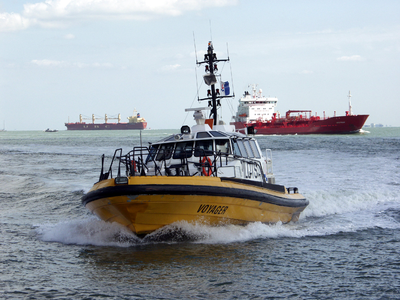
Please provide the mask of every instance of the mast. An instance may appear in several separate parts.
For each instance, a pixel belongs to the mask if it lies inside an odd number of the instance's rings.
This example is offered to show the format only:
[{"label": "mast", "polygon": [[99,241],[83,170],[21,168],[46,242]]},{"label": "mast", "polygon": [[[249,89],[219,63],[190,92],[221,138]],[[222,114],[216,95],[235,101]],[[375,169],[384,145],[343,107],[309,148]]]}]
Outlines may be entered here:
[{"label": "mast", "polygon": [[351,95],[350,90],[348,95],[349,101],[349,115],[352,115],[352,111],[351,100]]},{"label": "mast", "polygon": [[[198,99],[198,101],[208,100],[208,105],[211,109],[210,117],[212,116],[214,125],[217,125],[218,116],[217,115],[217,107],[222,105],[221,104],[219,99],[223,98],[234,97],[234,95],[232,96],[227,95],[223,96],[220,95],[220,89],[216,88],[215,85],[217,82],[217,78],[216,78],[218,70],[217,63],[222,62],[229,61],[229,57],[226,59],[217,59],[216,53],[214,53],[214,49],[211,40],[208,44],[207,52],[204,56],[204,61],[200,62],[197,62],[197,65],[205,64],[205,71],[206,75],[203,76],[206,84],[212,88],[207,90],[207,98]],[[229,86],[228,89],[229,92]]]}]

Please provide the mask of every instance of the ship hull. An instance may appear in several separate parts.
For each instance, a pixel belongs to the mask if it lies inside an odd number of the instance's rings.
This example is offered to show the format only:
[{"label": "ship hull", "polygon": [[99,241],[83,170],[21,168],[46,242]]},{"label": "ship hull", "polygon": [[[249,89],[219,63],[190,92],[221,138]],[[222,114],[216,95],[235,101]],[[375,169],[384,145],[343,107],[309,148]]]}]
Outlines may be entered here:
[{"label": "ship hull", "polygon": [[152,232],[164,226],[180,221],[185,221],[191,223],[200,223],[213,226],[229,224],[246,224],[250,222],[258,222],[269,223],[297,221],[300,214],[309,203],[301,194],[293,193],[289,194],[284,186],[270,185],[270,189],[264,187],[245,184],[214,177],[182,177],[134,176],[128,178],[128,184],[122,185],[116,185],[114,179],[104,180],[94,185],[92,189],[82,198],[82,203],[91,211],[104,221],[120,223],[139,235],[144,235]]},{"label": "ship hull", "polygon": [[147,126],[147,122],[139,122],[137,123],[64,123],[68,130],[141,130],[146,129]]},{"label": "ship hull", "polygon": [[333,117],[322,120],[312,120],[308,119],[300,120],[293,120],[277,119],[276,121],[266,122],[247,123],[243,122],[234,122],[230,124],[235,125],[236,131],[241,131],[248,127],[254,127],[254,134],[261,135],[271,135],[276,134],[276,135],[299,134],[348,134],[357,133],[361,130],[369,115],[352,115],[350,116],[345,116]]}]

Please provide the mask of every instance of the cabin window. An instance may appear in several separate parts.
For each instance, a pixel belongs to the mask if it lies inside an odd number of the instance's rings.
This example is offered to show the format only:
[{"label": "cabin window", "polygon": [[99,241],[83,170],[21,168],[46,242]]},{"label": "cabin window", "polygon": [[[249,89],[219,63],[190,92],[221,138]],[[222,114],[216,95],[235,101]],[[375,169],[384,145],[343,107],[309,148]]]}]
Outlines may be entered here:
[{"label": "cabin window", "polygon": [[173,157],[175,159],[179,159],[188,158],[192,157],[193,141],[189,141],[191,142],[181,142],[177,143]]},{"label": "cabin window", "polygon": [[204,140],[202,141],[196,141],[194,154],[196,157],[203,156],[208,156],[213,155],[213,141],[211,140]]},{"label": "cabin window", "polygon": [[255,156],[250,145],[250,144],[249,140],[245,140],[244,143],[245,148],[247,153],[248,153],[248,157],[252,157],[251,158],[255,157]]},{"label": "cabin window", "polygon": [[172,153],[174,144],[170,143],[168,144],[162,144],[159,149],[156,159],[158,161],[163,160],[167,160],[171,158]]},{"label": "cabin window", "polygon": [[198,132],[196,136],[196,137],[201,139],[202,138],[210,138],[210,134],[206,132]]},{"label": "cabin window", "polygon": [[237,140],[240,151],[242,153],[242,157],[249,157],[249,154],[248,154],[244,145],[243,140]]},{"label": "cabin window", "polygon": [[252,140],[250,140],[250,144],[254,154],[256,158],[261,158],[261,156],[258,150],[258,148],[256,144],[256,141]]},{"label": "cabin window", "polygon": [[233,141],[232,139],[233,153],[236,156],[242,156],[240,150],[236,139],[234,139]]},{"label": "cabin window", "polygon": [[228,154],[230,153],[229,140],[227,139],[219,139],[215,141],[216,152],[218,155],[219,151],[221,151],[221,154]]}]

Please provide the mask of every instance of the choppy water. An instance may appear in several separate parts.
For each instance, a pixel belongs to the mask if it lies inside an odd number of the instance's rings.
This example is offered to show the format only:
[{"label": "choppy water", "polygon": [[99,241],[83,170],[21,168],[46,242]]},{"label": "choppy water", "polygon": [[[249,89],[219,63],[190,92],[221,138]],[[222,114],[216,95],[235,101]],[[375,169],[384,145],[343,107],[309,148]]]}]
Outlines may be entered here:
[{"label": "choppy water", "polygon": [[[112,155],[115,148],[122,147],[127,150],[139,141],[139,131],[98,132],[0,132],[0,297],[7,299],[279,299],[392,299],[400,297],[400,128],[371,128],[369,133],[358,135],[310,136],[277,136],[257,137],[263,149],[272,148],[277,183],[297,187],[311,202],[297,223],[284,225],[278,224],[270,226],[256,223],[245,226],[210,227],[183,223],[172,226],[141,240],[116,224],[104,223],[93,216],[81,205],[80,198],[98,178],[101,154]],[[173,131],[149,130],[142,133],[143,143],[155,141]],[[175,238],[159,242],[158,237],[167,231],[179,231]]]}]

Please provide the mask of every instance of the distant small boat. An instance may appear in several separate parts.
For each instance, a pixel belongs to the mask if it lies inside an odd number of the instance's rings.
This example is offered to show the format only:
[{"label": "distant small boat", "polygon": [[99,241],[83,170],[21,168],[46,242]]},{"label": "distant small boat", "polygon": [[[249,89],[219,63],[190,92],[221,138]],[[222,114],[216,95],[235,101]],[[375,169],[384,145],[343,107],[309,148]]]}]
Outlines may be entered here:
[{"label": "distant small boat", "polygon": [[50,129],[48,128],[44,131],[47,132],[58,132],[58,130],[54,129]]}]

